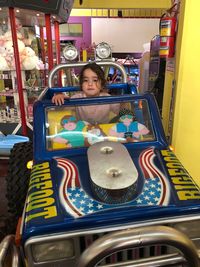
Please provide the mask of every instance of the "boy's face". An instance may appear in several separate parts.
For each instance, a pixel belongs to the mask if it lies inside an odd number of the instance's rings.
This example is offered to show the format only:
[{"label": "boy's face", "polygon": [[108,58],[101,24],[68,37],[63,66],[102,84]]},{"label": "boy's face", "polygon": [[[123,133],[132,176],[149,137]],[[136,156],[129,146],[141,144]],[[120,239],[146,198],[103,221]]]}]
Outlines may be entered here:
[{"label": "boy's face", "polygon": [[68,130],[72,130],[73,131],[76,127],[76,123],[75,122],[71,122],[69,121],[68,123],[64,124],[64,126],[63,127]]},{"label": "boy's face", "polygon": [[64,119],[63,122],[63,128],[65,128],[67,130],[72,130],[73,131],[76,127],[76,121],[75,117],[69,117],[69,119]]},{"label": "boy's face", "polygon": [[128,124],[130,124],[133,120],[133,116],[131,115],[124,115],[120,117],[120,121],[127,125]]},{"label": "boy's face", "polygon": [[101,82],[98,78],[97,74],[90,69],[86,69],[84,72],[83,77],[82,89],[86,96],[87,97],[92,97],[99,96],[101,89]]}]

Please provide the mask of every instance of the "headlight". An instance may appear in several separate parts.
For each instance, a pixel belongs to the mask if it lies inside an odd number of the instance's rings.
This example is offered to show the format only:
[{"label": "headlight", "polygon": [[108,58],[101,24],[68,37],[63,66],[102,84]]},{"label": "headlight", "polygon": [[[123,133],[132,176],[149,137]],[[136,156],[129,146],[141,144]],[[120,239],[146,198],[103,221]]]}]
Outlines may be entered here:
[{"label": "headlight", "polygon": [[69,240],[58,241],[46,243],[36,244],[32,245],[32,254],[35,262],[40,262],[44,261],[57,260],[62,259],[69,258],[73,257],[75,252],[74,249],[74,243],[73,239],[67,239]]},{"label": "headlight", "polygon": [[78,55],[78,51],[77,51],[76,47],[71,44],[68,44],[63,50],[63,55],[67,60],[72,61],[76,59]]},{"label": "headlight", "polygon": [[109,46],[110,45],[104,42],[102,42],[100,43],[96,46],[96,56],[100,59],[107,59],[112,57],[111,54],[111,47]]}]

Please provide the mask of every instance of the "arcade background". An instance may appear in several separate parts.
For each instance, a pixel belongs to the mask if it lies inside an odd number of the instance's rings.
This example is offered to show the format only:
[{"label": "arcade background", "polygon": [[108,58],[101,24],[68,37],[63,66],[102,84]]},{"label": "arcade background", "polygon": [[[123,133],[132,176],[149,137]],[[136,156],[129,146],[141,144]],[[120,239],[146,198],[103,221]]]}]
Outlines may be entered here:
[{"label": "arcade background", "polygon": [[[197,0],[181,0],[179,16],[179,21],[178,32],[176,40],[176,47],[175,56],[173,64],[173,69],[166,68],[164,89],[163,106],[162,119],[166,134],[167,133],[170,120],[171,122],[171,143],[178,158],[193,178],[198,184],[200,187],[200,169],[199,165],[200,159],[200,143],[199,139],[200,125],[200,93],[199,70],[198,63],[200,56],[200,48],[199,50],[200,36],[199,32],[200,18],[199,14],[200,6],[200,2]],[[77,0],[75,0],[74,8],[81,8]],[[125,39],[123,43],[128,42],[129,41]],[[142,8],[142,0],[140,4]],[[122,5],[126,5],[124,1]]]}]

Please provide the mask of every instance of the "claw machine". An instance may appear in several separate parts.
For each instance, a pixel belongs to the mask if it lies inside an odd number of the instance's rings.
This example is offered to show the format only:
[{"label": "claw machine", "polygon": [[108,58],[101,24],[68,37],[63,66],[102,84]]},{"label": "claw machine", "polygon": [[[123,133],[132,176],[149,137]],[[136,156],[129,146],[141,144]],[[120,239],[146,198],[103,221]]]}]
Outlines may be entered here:
[{"label": "claw machine", "polygon": [[[60,49],[59,46],[54,46],[57,51],[53,50],[53,46],[52,31],[57,31],[55,25],[67,22],[73,4],[73,0],[67,1],[63,0],[51,1],[36,1],[30,0],[26,1],[10,0],[5,1],[0,1],[0,131],[4,134],[13,134],[32,135],[32,108],[34,102],[47,85],[46,83],[49,72],[55,63],[59,63],[59,58],[56,58],[56,52]],[[59,43],[58,39],[53,43]],[[44,39],[44,32],[46,36]]]}]

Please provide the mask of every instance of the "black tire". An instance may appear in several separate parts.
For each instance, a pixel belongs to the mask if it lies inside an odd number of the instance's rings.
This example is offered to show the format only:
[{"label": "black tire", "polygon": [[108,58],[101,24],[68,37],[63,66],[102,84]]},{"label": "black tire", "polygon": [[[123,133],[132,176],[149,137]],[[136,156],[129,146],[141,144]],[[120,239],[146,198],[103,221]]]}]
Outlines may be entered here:
[{"label": "black tire", "polygon": [[14,234],[15,232],[16,227],[16,223],[13,219],[13,217],[8,213],[9,214],[2,215],[0,218],[0,241],[2,241],[4,237],[10,234]]},{"label": "black tire", "polygon": [[8,212],[9,212],[13,222],[12,229],[16,226],[18,219],[22,214],[27,193],[30,176],[31,170],[27,168],[27,163],[33,159],[33,149],[32,142],[21,142],[23,143],[18,143],[14,145],[10,155],[9,161],[8,174],[6,178],[7,187],[6,190],[6,195],[8,206]]}]

